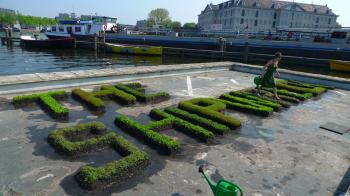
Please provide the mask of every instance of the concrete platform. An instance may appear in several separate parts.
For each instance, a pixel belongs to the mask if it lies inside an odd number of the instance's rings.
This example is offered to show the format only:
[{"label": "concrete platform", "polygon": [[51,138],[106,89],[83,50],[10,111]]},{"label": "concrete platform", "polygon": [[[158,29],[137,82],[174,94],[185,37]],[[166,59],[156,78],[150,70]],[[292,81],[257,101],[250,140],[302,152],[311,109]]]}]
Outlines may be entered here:
[{"label": "concrete platform", "polygon": [[[227,114],[234,116],[243,121],[243,127],[224,136],[216,138],[213,144],[206,145],[173,130],[163,132],[182,141],[183,149],[178,153],[170,157],[160,155],[131,136],[115,127],[112,120],[119,114],[126,114],[143,123],[150,121],[148,114],[153,107],[161,108],[175,104],[179,101],[196,97],[206,97],[217,96],[225,92],[251,87],[254,75],[233,71],[216,71],[218,72],[188,74],[136,80],[149,86],[148,90],[169,92],[172,97],[169,101],[151,105],[138,105],[131,107],[121,107],[113,102],[108,102],[107,112],[102,116],[93,115],[77,102],[71,99],[62,103],[72,111],[69,123],[61,123],[53,120],[36,106],[27,107],[15,110],[6,100],[15,95],[2,95],[0,107],[0,155],[0,193],[6,194],[41,195],[120,195],[131,196],[154,195],[165,196],[196,195],[201,196],[212,195],[208,185],[197,171],[199,165],[204,164],[209,171],[209,175],[214,181],[223,178],[233,181],[241,186],[247,195],[259,196],[264,195],[294,195],[299,196],[313,195],[322,196],[331,195],[337,191],[345,192],[344,185],[339,186],[344,179],[348,179],[346,174],[350,164],[350,135],[346,134],[342,136],[320,129],[320,125],[329,122],[350,126],[349,117],[350,91],[338,90],[328,92],[317,100],[311,100],[267,118],[263,118],[227,110]],[[143,175],[132,180],[125,185],[98,191],[88,192],[79,188],[73,177],[78,168],[87,164],[101,165],[119,157],[112,151],[97,152],[76,160],[61,156],[45,141],[48,133],[58,128],[95,120],[103,122],[110,128],[150,154],[152,161],[151,165]],[[84,89],[91,90],[97,86],[85,86]]]}]

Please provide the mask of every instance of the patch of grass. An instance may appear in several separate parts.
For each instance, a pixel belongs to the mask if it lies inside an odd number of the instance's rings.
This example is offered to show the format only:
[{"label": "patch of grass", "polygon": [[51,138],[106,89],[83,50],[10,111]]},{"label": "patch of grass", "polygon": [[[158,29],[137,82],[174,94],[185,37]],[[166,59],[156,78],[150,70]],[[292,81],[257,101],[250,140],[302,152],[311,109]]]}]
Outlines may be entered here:
[{"label": "patch of grass", "polygon": [[[170,96],[169,94],[165,92],[161,92],[153,94],[147,94],[143,93],[136,89],[134,89],[126,85],[120,83],[115,85],[116,88],[126,92],[136,97],[137,101],[142,102],[146,102],[144,103],[151,102],[157,102],[167,100],[171,97]],[[138,88],[140,88],[139,86]]]},{"label": "patch of grass", "polygon": [[118,89],[113,86],[109,85],[105,86],[103,86],[102,85],[101,90],[107,90],[111,92],[112,99],[113,99],[117,102],[123,105],[131,105],[136,103],[136,97],[131,94],[128,93]]},{"label": "patch of grass", "polygon": [[308,87],[304,87],[296,86],[288,84],[288,82],[286,81],[280,80],[276,82],[276,84],[277,88],[282,89],[284,89],[292,92],[299,93],[303,94],[310,93],[314,96],[318,96],[327,91],[325,90],[327,89],[320,87],[316,87],[312,88]]},{"label": "patch of grass", "polygon": [[211,120],[206,118],[201,117],[195,114],[192,114],[184,110],[179,109],[174,107],[167,107],[169,108],[165,108],[165,112],[166,112],[183,120],[187,121],[191,123],[202,127],[217,134],[218,134],[222,135],[230,130],[230,128],[224,125]]},{"label": "patch of grass", "polygon": [[270,107],[274,109],[274,111],[280,111],[282,107],[282,105],[276,101],[270,99],[270,100],[250,94],[244,92],[240,92],[236,91],[238,92],[230,92],[231,97],[232,96],[239,97],[249,100],[251,102],[256,104],[265,106]]},{"label": "patch of grass", "polygon": [[[274,99],[273,93],[272,95],[270,92],[265,91],[261,91],[260,96],[255,95],[257,94],[257,90],[253,89],[248,89],[250,90],[242,91],[242,92],[249,95],[253,96],[258,97],[261,99],[277,103],[281,105],[282,107],[286,108],[290,108],[291,106],[291,104],[289,102],[285,101],[281,98],[281,100],[278,100]],[[297,99],[295,100],[299,102]]]},{"label": "patch of grass", "polygon": [[[103,123],[97,122],[78,124],[77,126],[59,129],[49,134],[48,139],[49,142],[57,151],[66,155],[73,156],[106,147],[111,147],[117,151],[124,158],[109,163],[101,167],[84,166],[79,171],[75,177],[81,187],[87,189],[103,188],[104,186],[108,186],[112,184],[122,184],[126,180],[142,171],[149,163],[149,156],[144,152],[138,149],[137,147],[130,143],[122,137],[113,132],[109,132]],[[84,138],[90,133],[96,137],[84,140]],[[75,139],[73,138],[83,138],[83,141],[70,141]]]},{"label": "patch of grass", "polygon": [[[289,97],[298,99],[299,100],[304,101],[313,97],[313,94],[311,93],[306,93],[302,94],[294,92],[291,92],[285,89],[279,89],[277,90],[278,96],[280,96],[282,98],[280,95]],[[273,93],[273,89],[269,88],[263,88],[263,90]]]},{"label": "patch of grass", "polygon": [[328,90],[333,90],[336,88],[334,87],[324,85],[314,84],[312,84],[299,82],[297,81],[289,80],[288,79],[287,84],[295,86],[303,87],[308,88],[312,88],[319,87],[324,88]]},{"label": "patch of grass", "polygon": [[150,116],[155,119],[162,120],[150,123],[149,127],[153,127],[159,128],[158,122],[167,121],[171,122],[171,126],[175,129],[202,141],[206,141],[205,142],[209,141],[214,138],[214,134],[210,131],[200,126],[195,125],[189,122],[176,117],[172,115],[162,111],[158,109],[152,109],[150,113]]},{"label": "patch of grass", "polygon": [[64,108],[56,99],[65,98],[68,94],[64,91],[54,91],[50,92],[37,94],[17,96],[13,98],[12,102],[15,106],[16,107],[22,107],[26,105],[34,102],[38,102],[43,108],[46,111],[54,118],[57,119],[65,120],[69,117],[69,113],[68,109]]},{"label": "patch of grass", "polygon": [[80,101],[86,105],[91,109],[100,112],[104,112],[105,110],[105,105],[104,101],[94,96],[92,95],[94,94],[85,91],[81,89],[73,89],[72,94],[73,98],[74,98]]},{"label": "patch of grass", "polygon": [[[162,153],[166,154],[170,154],[175,151],[176,151],[180,148],[180,144],[179,142],[174,140],[169,137],[162,135],[146,126],[142,125],[135,121],[124,115],[119,115],[115,120],[115,124],[120,128],[134,135],[143,140],[147,143],[154,147]],[[173,122],[168,121],[164,121],[158,123],[157,127],[165,126],[166,127]]]},{"label": "patch of grass", "polygon": [[[290,97],[285,95],[279,94],[278,95],[280,99],[281,97],[281,100],[291,103],[298,104],[302,101],[294,97]],[[274,93],[273,95],[272,91],[261,90],[261,92],[263,95],[264,96],[271,99],[274,99]]]},{"label": "patch of grass", "polygon": [[227,126],[231,129],[235,129],[241,126],[241,122],[233,117],[227,116],[219,112],[226,108],[226,105],[216,99],[210,98],[197,98],[192,100],[184,101],[180,102],[178,106],[179,108],[189,112],[192,113],[196,114],[202,117],[207,118],[214,121]]},{"label": "patch of grass", "polygon": [[248,100],[243,98],[237,97],[232,96],[228,94],[224,94],[220,96],[220,100],[224,103],[226,104],[229,109],[236,110],[244,112],[251,113],[256,115],[263,116],[265,117],[270,115],[273,111],[273,108],[261,105],[251,102]]},{"label": "patch of grass", "polygon": [[[76,126],[59,129],[49,134],[48,139],[49,143],[59,152],[66,155],[73,156],[87,152],[94,149],[98,146],[103,146],[109,143],[114,133],[106,134],[107,129],[103,123],[97,122],[88,123],[80,124]],[[71,141],[82,135],[86,135],[88,134],[92,134],[96,137],[81,141]]]},{"label": "patch of grass", "polygon": [[40,102],[44,108],[53,118],[60,119],[64,120],[68,118],[69,114],[69,110],[65,108],[52,97],[53,96],[47,95],[43,95],[39,97],[40,101]]}]

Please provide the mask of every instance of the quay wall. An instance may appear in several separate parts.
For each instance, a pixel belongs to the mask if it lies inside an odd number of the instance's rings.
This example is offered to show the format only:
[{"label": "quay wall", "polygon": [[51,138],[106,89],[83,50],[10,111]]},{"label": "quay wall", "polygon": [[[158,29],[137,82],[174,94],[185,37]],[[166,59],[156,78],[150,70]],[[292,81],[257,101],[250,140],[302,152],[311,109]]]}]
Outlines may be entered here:
[{"label": "quay wall", "polygon": [[[244,51],[246,42],[249,46],[249,52],[253,53],[268,54],[273,54],[277,51],[281,51],[284,55],[291,56],[327,59],[350,60],[350,45],[341,44],[323,43],[304,42],[288,41],[283,41],[261,40],[238,38],[240,39],[226,38],[226,52],[240,52]],[[219,50],[220,46],[219,39],[215,38],[197,37],[181,37],[159,36],[153,36],[129,35],[107,34],[106,39],[107,42],[128,44],[162,46],[165,47],[181,48],[205,50]]]}]

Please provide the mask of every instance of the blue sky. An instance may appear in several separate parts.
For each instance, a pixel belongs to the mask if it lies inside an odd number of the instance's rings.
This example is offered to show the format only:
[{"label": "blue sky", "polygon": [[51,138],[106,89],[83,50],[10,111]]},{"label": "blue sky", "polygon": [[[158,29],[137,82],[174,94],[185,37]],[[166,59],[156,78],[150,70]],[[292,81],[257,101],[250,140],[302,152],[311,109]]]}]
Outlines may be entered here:
[{"label": "blue sky", "polygon": [[[22,13],[32,15],[54,17],[60,12],[70,12],[74,11],[79,14],[87,14],[96,13],[103,15],[118,17],[120,23],[135,24],[136,20],[145,19],[150,10],[161,7],[163,8],[167,8],[170,12],[172,19],[182,22],[197,22],[197,16],[205,7],[209,2],[218,3],[224,2],[221,0],[142,0],[63,0],[0,0],[0,7],[18,10]],[[338,21],[344,26],[350,27],[350,13],[349,9],[350,5],[350,0],[296,0],[296,2],[313,3],[317,4],[328,5],[336,14],[340,15]]]}]

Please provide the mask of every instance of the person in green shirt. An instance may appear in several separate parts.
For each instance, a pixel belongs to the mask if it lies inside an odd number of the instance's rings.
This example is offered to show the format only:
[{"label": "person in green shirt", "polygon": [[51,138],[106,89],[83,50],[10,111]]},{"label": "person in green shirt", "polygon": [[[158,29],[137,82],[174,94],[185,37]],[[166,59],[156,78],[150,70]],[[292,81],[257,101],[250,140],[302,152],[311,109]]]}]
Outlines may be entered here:
[{"label": "person in green shirt", "polygon": [[260,95],[261,88],[273,88],[274,96],[275,99],[280,100],[280,98],[278,97],[275,79],[274,75],[275,73],[276,72],[279,77],[280,75],[280,73],[278,71],[278,65],[279,63],[282,59],[282,54],[281,52],[277,52],[272,60],[268,61],[265,65],[263,69],[263,74],[262,72],[261,78],[260,85],[257,85],[258,89],[258,95]]}]

